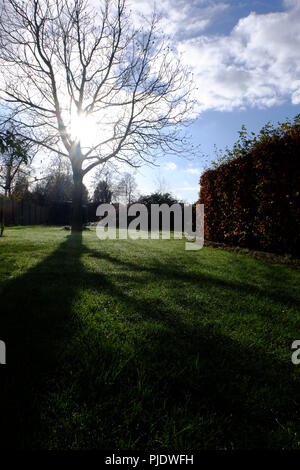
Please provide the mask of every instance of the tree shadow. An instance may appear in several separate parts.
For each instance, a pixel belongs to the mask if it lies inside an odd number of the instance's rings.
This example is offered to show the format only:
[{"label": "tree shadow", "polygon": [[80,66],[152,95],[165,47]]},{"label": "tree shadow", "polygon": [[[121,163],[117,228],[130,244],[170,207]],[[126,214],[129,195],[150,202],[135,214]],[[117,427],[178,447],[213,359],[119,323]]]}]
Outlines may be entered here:
[{"label": "tree shadow", "polygon": [[47,388],[47,378],[59,363],[62,349],[65,343],[72,334],[74,324],[71,313],[72,309],[72,302],[82,275],[82,267],[80,260],[82,245],[81,234],[69,237],[49,256],[36,266],[30,269],[23,275],[1,286],[1,337],[6,341],[7,355],[7,365],[1,368],[1,387],[0,394],[2,447],[13,447],[17,448],[30,447],[30,442],[33,438],[33,433],[38,433],[40,416],[39,401],[40,394]]},{"label": "tree shadow", "polygon": [[[287,283],[286,274],[286,269],[281,275],[277,275],[277,281],[273,286],[272,282],[276,277],[274,274],[274,267],[270,266],[269,269],[270,274],[269,281],[268,292],[263,287],[252,285],[248,282],[240,281],[233,282],[229,280],[221,279],[215,276],[208,275],[203,273],[187,272],[182,271],[182,267],[177,263],[165,263],[161,261],[154,261],[151,266],[140,266],[135,263],[122,260],[108,253],[101,251],[90,250],[90,255],[96,258],[104,259],[116,265],[123,266],[133,271],[140,272],[146,272],[154,274],[163,281],[172,279],[195,284],[200,286],[204,284],[213,284],[215,287],[229,289],[241,295],[254,295],[265,299],[265,300],[281,302],[285,304],[296,306],[300,308],[300,300],[299,291],[295,292],[295,296],[288,295],[284,291],[277,288],[281,283],[284,287]],[[237,270],[242,273],[241,262],[234,260],[234,264]]]},{"label": "tree shadow", "polygon": [[[174,293],[167,303],[162,300],[152,300],[142,296],[134,297],[114,285],[114,295],[125,304],[128,314],[126,321],[135,321],[139,317],[144,321],[161,322],[168,328],[151,336],[151,342],[144,338],[136,344],[135,361],[137,369],[144,371],[144,381],[150,388],[149,397],[161,397],[160,410],[162,412],[164,400],[168,400],[169,410],[184,409],[187,423],[192,422],[194,417],[203,415],[216,415],[221,429],[215,431],[215,439],[211,445],[207,444],[207,433],[200,434],[195,440],[195,425],[191,433],[186,432],[185,439],[176,441],[176,432],[173,436],[174,442],[194,443],[189,447],[240,447],[292,447],[298,444],[297,435],[300,431],[300,422],[299,401],[296,397],[300,382],[290,361],[286,362],[278,360],[275,348],[272,352],[258,346],[248,347],[224,334],[215,327],[208,326],[201,322],[201,317],[210,313],[205,305],[198,305],[184,289]],[[221,280],[213,276],[199,275],[195,278],[189,273],[180,273],[180,266],[175,263],[173,267],[160,261],[151,267],[140,267],[132,263],[120,261],[110,254],[102,252],[92,252],[92,255],[140,272],[153,274],[159,283],[172,279],[197,283],[201,290],[212,284],[217,289],[226,287],[235,291],[258,295],[268,299],[270,295],[252,286]],[[143,438],[141,422],[139,425],[139,444],[147,448],[150,424],[155,416],[155,407],[150,407],[152,411],[147,415]],[[200,316],[200,321],[192,325],[186,322],[178,309],[176,314],[176,307],[184,305],[186,309]],[[275,296],[276,301],[294,303],[298,300],[285,295]],[[123,270],[124,284],[129,280]],[[89,280],[96,285],[97,281],[93,277]],[[270,300],[274,300],[271,294]]]}]

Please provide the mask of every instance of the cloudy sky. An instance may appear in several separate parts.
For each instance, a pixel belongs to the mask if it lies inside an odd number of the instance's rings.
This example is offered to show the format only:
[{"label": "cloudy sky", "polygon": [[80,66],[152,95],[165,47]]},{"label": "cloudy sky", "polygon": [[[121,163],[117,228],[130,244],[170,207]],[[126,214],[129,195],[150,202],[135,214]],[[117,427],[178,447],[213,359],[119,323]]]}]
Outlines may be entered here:
[{"label": "cloudy sky", "polygon": [[[292,118],[300,112],[300,0],[162,0],[156,3],[156,9],[161,13],[163,29],[178,49],[184,62],[192,68],[197,87],[198,117],[189,131],[195,144],[201,144],[201,152],[195,162],[176,158],[170,158],[160,161],[160,167],[155,169],[140,169],[137,175],[140,190],[144,193],[153,190],[161,183],[176,196],[190,202],[196,201],[199,188],[199,177],[205,166],[214,156],[214,144],[220,148],[233,144],[243,123],[249,131],[257,131],[268,121],[276,123],[288,117]],[[132,7],[147,15],[151,12],[154,2],[150,0],[131,0]]]}]

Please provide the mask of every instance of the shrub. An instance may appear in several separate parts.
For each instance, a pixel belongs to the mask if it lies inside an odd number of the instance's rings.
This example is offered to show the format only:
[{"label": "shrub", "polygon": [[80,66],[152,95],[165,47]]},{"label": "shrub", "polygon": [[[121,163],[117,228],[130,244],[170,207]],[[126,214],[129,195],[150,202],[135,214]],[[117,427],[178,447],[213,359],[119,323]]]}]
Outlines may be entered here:
[{"label": "shrub", "polygon": [[248,134],[244,127],[240,133],[240,138],[231,151],[227,149],[224,155],[209,169],[200,177],[200,203],[205,204],[205,235],[207,239],[217,242],[222,242],[270,251],[290,253],[294,255],[300,255],[300,121],[298,115],[293,122],[288,121],[278,125],[277,129],[268,124],[261,130],[258,136]]}]

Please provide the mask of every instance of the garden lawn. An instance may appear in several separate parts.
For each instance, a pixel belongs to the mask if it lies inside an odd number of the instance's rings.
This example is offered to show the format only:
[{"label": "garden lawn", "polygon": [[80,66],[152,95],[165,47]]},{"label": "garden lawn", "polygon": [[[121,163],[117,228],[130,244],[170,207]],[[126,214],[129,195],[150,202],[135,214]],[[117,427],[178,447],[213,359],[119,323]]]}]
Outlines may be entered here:
[{"label": "garden lawn", "polygon": [[262,447],[279,448],[300,448],[300,367],[291,363],[291,343],[300,337],[300,272],[282,265],[269,264],[246,255],[213,248],[205,248],[197,252],[185,252],[183,240],[139,240],[99,241],[94,230],[84,232],[82,237],[71,237],[70,232],[58,227],[8,228],[0,244],[0,339],[7,343],[7,366],[0,365],[1,388],[0,392],[1,446],[18,448],[75,449],[163,449],[229,449]]}]

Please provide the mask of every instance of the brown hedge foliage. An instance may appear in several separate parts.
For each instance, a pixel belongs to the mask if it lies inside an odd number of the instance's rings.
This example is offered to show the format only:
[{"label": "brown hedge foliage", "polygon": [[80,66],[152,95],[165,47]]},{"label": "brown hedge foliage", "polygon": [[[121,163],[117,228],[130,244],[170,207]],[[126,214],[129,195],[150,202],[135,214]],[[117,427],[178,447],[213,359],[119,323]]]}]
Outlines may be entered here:
[{"label": "brown hedge foliage", "polygon": [[205,204],[205,236],[208,240],[270,251],[280,253],[287,253],[300,256],[300,124],[298,116],[293,123],[288,122],[280,125],[275,129],[269,125],[265,126],[258,136],[249,138],[244,129],[240,134],[241,138],[234,147],[233,151],[228,151],[223,161],[218,163],[215,168],[209,169],[200,177],[200,203]]}]

